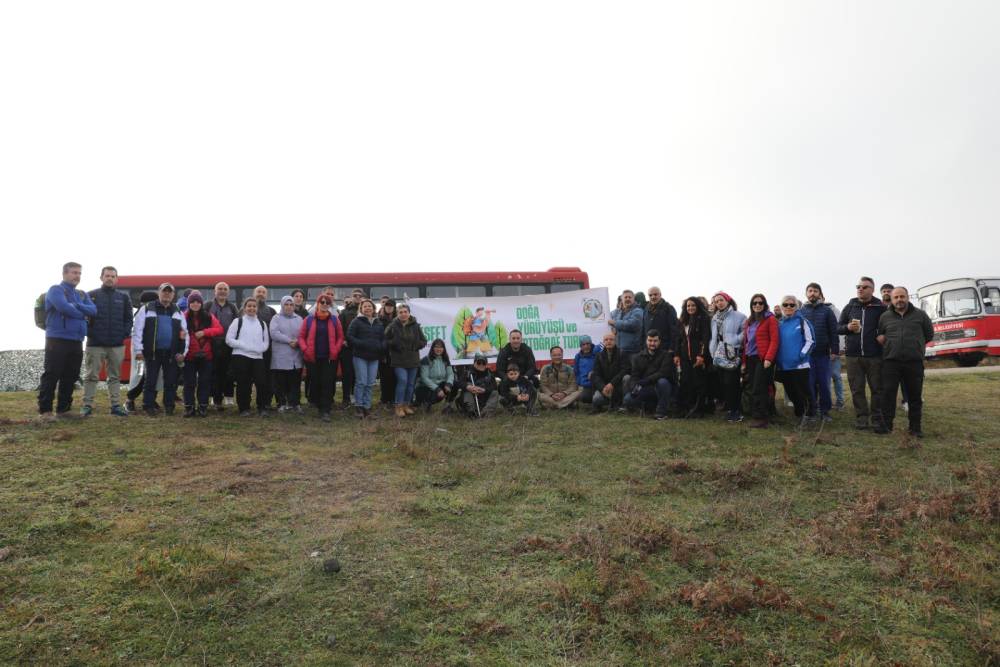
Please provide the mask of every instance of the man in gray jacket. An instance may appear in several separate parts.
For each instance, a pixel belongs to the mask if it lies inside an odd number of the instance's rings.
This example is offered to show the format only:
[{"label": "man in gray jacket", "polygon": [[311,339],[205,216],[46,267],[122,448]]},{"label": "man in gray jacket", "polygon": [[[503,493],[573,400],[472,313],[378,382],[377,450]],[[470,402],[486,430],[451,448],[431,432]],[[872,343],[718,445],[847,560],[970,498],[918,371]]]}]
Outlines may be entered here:
[{"label": "man in gray jacket", "polygon": [[924,360],[926,344],[933,338],[934,331],[930,318],[926,313],[909,302],[908,290],[904,287],[895,287],[891,293],[892,307],[880,316],[878,327],[878,341],[883,347],[883,366],[882,371],[883,393],[883,412],[884,424],[874,432],[884,434],[892,431],[896,405],[896,395],[900,382],[906,389],[909,400],[909,434],[918,437],[924,437],[921,428],[922,406],[922,387],[924,375]]}]

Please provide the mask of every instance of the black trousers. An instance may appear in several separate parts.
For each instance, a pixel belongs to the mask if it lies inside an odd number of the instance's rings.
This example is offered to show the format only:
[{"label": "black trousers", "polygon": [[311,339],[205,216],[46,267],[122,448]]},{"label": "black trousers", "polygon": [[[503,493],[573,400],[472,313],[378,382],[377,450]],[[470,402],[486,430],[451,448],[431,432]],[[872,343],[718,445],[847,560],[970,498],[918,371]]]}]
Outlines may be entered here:
[{"label": "black trousers", "polygon": [[759,356],[753,355],[747,357],[747,380],[751,394],[751,410],[753,419],[766,420],[771,412],[772,392],[775,370],[773,363],[770,368],[764,368],[763,362]]},{"label": "black trousers", "polygon": [[713,412],[714,408],[709,392],[709,374],[706,367],[695,368],[691,362],[682,358],[678,403],[685,412],[694,411],[704,414]]},{"label": "black trousers", "polygon": [[924,360],[904,361],[884,359],[882,363],[883,413],[886,428],[892,430],[896,409],[897,391],[901,385],[905,390],[909,408],[908,418],[910,431],[921,431],[922,407],[922,389],[924,377]]},{"label": "black trousers", "polygon": [[344,406],[349,405],[353,397],[355,382],[355,377],[352,351],[346,346],[341,348],[339,358],[342,392],[342,402]]},{"label": "black trousers", "polygon": [[[435,390],[419,384],[415,389],[415,403],[418,405],[432,405],[442,401],[449,403],[453,401],[459,392],[454,386],[450,390],[441,382]],[[445,391],[444,399],[437,396],[437,391]]]},{"label": "black trousers", "polygon": [[394,405],[394,398],[396,382],[395,375],[388,361],[384,360],[379,361],[380,401],[383,405],[390,406]]},{"label": "black trousers", "polygon": [[720,387],[721,397],[725,404],[725,408],[728,413],[740,412],[741,381],[739,368],[729,369],[725,369],[716,367],[716,372]]},{"label": "black trousers", "polygon": [[58,389],[58,398],[56,404],[56,412],[61,413],[68,412],[72,406],[72,396],[75,383],[80,374],[83,357],[83,348],[82,341],[75,341],[56,338],[46,338],[43,372],[40,383],[38,398],[39,413],[51,412],[54,398]]},{"label": "black trousers", "polygon": [[263,399],[264,393],[261,388],[267,386],[267,372],[263,359],[254,359],[234,353],[231,360],[231,366],[236,385],[236,397],[238,408],[241,412],[250,411],[251,386],[257,387],[256,406],[259,412],[265,410],[268,406]]},{"label": "black trousers", "polygon": [[338,361],[326,359],[307,364],[307,372],[312,378],[310,385],[312,395],[311,402],[316,405],[321,413],[327,413],[331,411],[334,400]]},{"label": "black trousers", "polygon": [[776,379],[784,385],[786,394],[792,402],[794,406],[794,413],[796,417],[802,417],[806,412],[808,402],[809,386],[809,368],[797,369],[776,372]]},{"label": "black trousers", "polygon": [[212,361],[207,359],[194,359],[186,361],[183,369],[184,385],[183,391],[185,408],[195,408],[195,395],[197,392],[197,407],[207,407],[210,390],[213,380]]},{"label": "black trousers", "polygon": [[212,394],[213,402],[217,405],[222,405],[224,397],[232,398],[234,394],[234,385],[233,378],[230,373],[230,367],[232,356],[232,349],[222,341],[218,344],[213,342],[212,387]]},{"label": "black trousers", "polygon": [[281,370],[271,369],[271,379],[274,396],[279,407],[284,406],[288,406],[295,407],[300,405],[301,369]]}]

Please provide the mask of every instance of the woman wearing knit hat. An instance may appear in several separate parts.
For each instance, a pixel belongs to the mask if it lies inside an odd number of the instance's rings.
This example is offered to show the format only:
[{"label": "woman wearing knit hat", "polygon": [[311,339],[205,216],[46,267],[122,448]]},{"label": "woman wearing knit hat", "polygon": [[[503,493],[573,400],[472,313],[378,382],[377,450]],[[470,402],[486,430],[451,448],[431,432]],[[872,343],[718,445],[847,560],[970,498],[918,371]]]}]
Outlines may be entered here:
[{"label": "woman wearing knit hat", "polygon": [[[207,416],[207,407],[212,385],[212,362],[213,358],[212,339],[223,334],[223,329],[217,318],[204,308],[204,300],[201,292],[193,289],[187,297],[188,309],[185,314],[190,341],[183,371],[184,381],[183,391],[185,408],[184,417]],[[196,390],[198,403],[196,413],[195,398]]]},{"label": "woman wearing knit hat", "polygon": [[712,302],[716,310],[712,316],[710,347],[713,365],[716,370],[727,414],[727,422],[741,422],[743,418],[740,409],[740,397],[741,391],[740,370],[746,318],[743,314],[738,312],[736,302],[726,293],[721,291],[712,296]]},{"label": "woman wearing knit hat", "polygon": [[272,345],[272,354],[270,368],[272,386],[277,403],[279,413],[292,412],[302,413],[300,398],[301,375],[303,366],[302,355],[298,342],[298,335],[304,318],[295,313],[296,306],[292,296],[281,297],[279,313],[270,321],[269,329]]}]

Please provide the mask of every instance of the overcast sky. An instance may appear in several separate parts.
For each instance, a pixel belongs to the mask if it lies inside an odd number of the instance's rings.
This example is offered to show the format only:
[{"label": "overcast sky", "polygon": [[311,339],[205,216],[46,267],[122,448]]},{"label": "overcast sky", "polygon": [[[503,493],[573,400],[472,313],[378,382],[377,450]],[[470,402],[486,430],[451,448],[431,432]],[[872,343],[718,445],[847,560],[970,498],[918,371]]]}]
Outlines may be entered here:
[{"label": "overcast sky", "polygon": [[30,313],[36,295],[58,281],[63,261],[84,264],[83,288],[97,287],[99,267],[114,263],[122,274],[161,273],[440,270],[534,270],[569,264],[589,271],[592,286],[643,289],[658,283],[669,302],[725,288],[746,312],[750,293],[762,290],[772,302],[816,279],[838,306],[847,301],[860,274],[911,287],[962,275],[1000,275],[1000,51],[997,47],[1000,2],[581,2],[237,2],[5,2],[0,7],[0,219],[3,224],[3,288],[10,313],[0,331],[0,349],[43,347]]}]

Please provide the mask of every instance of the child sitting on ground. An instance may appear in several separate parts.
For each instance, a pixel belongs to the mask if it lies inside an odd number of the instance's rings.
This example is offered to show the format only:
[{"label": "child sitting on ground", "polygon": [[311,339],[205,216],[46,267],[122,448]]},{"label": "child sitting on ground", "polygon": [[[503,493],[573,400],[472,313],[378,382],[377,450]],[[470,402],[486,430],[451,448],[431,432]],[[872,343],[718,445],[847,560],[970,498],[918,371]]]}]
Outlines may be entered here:
[{"label": "child sitting on ground", "polygon": [[530,380],[521,376],[520,369],[516,363],[512,363],[507,366],[505,376],[501,381],[499,388],[499,398],[501,405],[513,414],[522,407],[527,415],[532,416],[539,415],[534,405],[538,394]]}]

